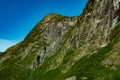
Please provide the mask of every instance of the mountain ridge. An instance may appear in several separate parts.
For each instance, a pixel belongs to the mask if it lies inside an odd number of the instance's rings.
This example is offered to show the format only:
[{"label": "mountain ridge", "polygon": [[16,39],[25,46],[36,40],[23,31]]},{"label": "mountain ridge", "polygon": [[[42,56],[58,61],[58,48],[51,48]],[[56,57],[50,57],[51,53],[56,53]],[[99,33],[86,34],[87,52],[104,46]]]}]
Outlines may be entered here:
[{"label": "mountain ridge", "polygon": [[22,42],[18,43],[17,45],[10,48],[6,51],[0,60],[0,79],[3,80],[9,80],[7,79],[14,80],[107,80],[119,80],[119,72],[120,74],[119,67],[120,63],[119,62],[120,57],[119,56],[120,50],[119,52],[120,47],[119,42],[120,44],[120,25],[119,21],[120,15],[118,14],[120,10],[119,0],[89,0],[81,16],[75,17],[65,17],[61,15],[57,14],[49,14],[46,16],[39,22],[37,24],[32,30],[25,38]]}]

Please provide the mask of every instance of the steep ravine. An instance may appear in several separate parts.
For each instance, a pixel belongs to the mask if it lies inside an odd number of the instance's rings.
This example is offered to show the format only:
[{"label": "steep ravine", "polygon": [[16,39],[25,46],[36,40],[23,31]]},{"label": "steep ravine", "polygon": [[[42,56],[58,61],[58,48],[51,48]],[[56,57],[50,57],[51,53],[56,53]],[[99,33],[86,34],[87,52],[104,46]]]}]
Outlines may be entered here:
[{"label": "steep ravine", "polygon": [[0,80],[119,80],[120,78],[119,74],[120,72],[120,54],[119,56],[120,50],[120,13],[119,15],[120,9],[120,0],[89,0],[86,6],[86,7],[81,15],[77,17],[68,17],[57,14],[49,14],[42,19],[32,30],[26,37],[23,41],[10,48],[6,50],[0,59]]}]

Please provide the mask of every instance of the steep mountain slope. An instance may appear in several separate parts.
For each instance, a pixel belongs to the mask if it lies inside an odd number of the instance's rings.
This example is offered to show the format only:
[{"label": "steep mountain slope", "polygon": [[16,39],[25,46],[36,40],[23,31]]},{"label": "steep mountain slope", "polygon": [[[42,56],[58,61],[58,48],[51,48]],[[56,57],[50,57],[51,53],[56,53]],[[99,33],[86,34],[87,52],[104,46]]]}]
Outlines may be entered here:
[{"label": "steep mountain slope", "polygon": [[120,54],[119,56],[120,50],[120,13],[120,0],[89,0],[84,10],[82,15],[77,17],[67,17],[56,14],[49,14],[43,18],[43,20],[38,23],[33,29],[26,37],[23,41],[8,49],[2,56],[0,60],[0,80],[119,80],[120,78],[119,73],[120,75]]}]

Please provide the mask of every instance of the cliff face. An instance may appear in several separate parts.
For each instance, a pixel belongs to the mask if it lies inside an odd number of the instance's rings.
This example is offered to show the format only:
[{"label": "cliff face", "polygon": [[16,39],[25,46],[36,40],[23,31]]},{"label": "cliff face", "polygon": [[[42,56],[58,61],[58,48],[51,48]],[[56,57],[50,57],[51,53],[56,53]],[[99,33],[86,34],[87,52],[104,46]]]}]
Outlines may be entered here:
[{"label": "cliff face", "polygon": [[23,41],[5,51],[4,54],[0,60],[0,79],[4,80],[6,79],[25,80],[88,80],[107,80],[105,79],[112,80],[119,80],[120,66],[119,67],[120,63],[119,64],[120,56],[119,57],[120,50],[120,22],[120,0],[89,0],[86,6],[86,7],[81,15],[77,17],[67,17],[56,14],[49,14],[43,18],[43,20],[38,23],[33,29],[26,37]]}]

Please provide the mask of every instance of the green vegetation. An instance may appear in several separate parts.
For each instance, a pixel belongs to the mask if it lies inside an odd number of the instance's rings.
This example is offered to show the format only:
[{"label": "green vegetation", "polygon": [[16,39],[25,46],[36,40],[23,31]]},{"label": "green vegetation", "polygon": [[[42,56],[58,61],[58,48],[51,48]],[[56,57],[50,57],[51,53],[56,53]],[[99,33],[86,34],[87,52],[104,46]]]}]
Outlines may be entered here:
[{"label": "green vegetation", "polygon": [[26,76],[29,76],[30,72],[31,71],[23,66],[21,66],[16,62],[15,58],[14,60],[10,59],[8,59],[3,63],[2,68],[4,69],[0,70],[0,80],[13,80],[11,79],[20,80],[24,80],[28,77]]},{"label": "green vegetation", "polygon": [[111,41],[114,40],[115,42],[115,40],[119,41],[120,39],[120,23],[116,25],[114,31],[113,29],[110,37]]}]

